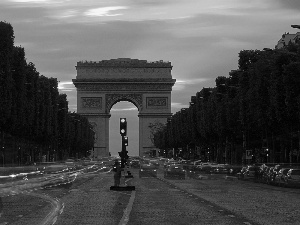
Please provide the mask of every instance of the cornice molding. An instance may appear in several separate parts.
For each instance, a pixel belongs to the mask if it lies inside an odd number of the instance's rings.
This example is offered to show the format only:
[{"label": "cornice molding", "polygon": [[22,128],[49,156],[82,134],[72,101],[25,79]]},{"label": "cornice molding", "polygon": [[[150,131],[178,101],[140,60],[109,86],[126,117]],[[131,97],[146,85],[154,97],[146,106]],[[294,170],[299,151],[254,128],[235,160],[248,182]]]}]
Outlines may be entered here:
[{"label": "cornice molding", "polygon": [[113,84],[118,83],[122,84],[127,83],[141,83],[139,84],[148,83],[161,83],[174,84],[176,81],[176,79],[164,78],[113,78],[115,79],[109,78],[103,78],[99,79],[72,79],[73,83],[76,84],[84,83],[103,84],[111,83]]},{"label": "cornice molding", "polygon": [[129,58],[117,58],[119,59],[114,59],[98,61],[83,61],[77,62],[77,64],[76,68],[79,67],[107,67],[128,68],[172,68],[171,63],[172,62],[167,62],[162,60],[156,61],[151,62],[146,60],[133,59]]},{"label": "cornice molding", "polygon": [[77,88],[77,91],[92,91],[96,92],[99,91],[112,91],[121,92],[128,91],[132,92],[133,91],[138,92],[142,92],[144,93],[150,91],[160,92],[161,91],[171,91],[174,84],[172,83],[147,83],[143,84],[139,83],[133,83],[124,85],[124,83],[104,83],[100,84],[86,83],[74,83],[76,88]]}]

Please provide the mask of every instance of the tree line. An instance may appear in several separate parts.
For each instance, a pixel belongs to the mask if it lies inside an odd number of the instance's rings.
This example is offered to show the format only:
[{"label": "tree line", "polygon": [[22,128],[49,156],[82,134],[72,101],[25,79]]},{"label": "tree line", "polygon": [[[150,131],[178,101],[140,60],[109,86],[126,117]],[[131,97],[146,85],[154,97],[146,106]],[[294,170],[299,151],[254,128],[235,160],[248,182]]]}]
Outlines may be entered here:
[{"label": "tree line", "polygon": [[67,98],[66,94],[60,94],[58,90],[58,82],[56,78],[49,78],[42,75],[36,70],[35,65],[31,62],[27,63],[24,48],[20,46],[14,46],[14,31],[12,25],[6,22],[0,22],[0,130],[1,134],[0,139],[0,145],[1,149],[0,156],[1,159],[0,164],[18,164],[31,163],[40,161],[61,160],[67,157],[80,157],[87,156],[87,151],[92,149],[94,142],[94,133],[90,124],[86,118],[74,112],[69,112]]},{"label": "tree line", "polygon": [[[231,163],[235,164],[248,163],[300,163],[300,76],[300,43],[290,43],[282,49],[247,50],[239,51],[238,69],[230,71],[228,76],[218,76],[215,81],[216,86],[211,88],[204,88],[191,97],[189,108],[184,108],[172,115],[168,122],[162,126],[154,133],[154,140],[156,147],[162,149],[162,154],[168,154],[189,159],[198,159],[214,161],[221,163]],[[249,149],[251,154],[249,159],[246,154]]]}]

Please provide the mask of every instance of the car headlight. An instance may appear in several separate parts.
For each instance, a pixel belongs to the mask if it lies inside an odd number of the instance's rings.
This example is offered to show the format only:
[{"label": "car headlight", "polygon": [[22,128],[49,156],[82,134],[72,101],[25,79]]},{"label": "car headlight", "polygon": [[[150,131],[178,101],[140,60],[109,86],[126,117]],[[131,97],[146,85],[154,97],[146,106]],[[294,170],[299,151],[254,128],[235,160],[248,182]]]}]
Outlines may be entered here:
[{"label": "car headlight", "polygon": [[142,171],[143,171],[143,169],[139,170]]}]

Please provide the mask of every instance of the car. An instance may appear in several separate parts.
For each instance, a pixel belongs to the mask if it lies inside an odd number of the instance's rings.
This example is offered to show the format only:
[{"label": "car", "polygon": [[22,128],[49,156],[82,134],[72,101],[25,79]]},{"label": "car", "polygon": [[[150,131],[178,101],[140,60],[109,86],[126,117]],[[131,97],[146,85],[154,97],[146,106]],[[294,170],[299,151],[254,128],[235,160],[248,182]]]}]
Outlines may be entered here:
[{"label": "car", "polygon": [[[100,160],[99,162],[101,162],[104,166],[109,167],[113,167],[113,166],[115,162],[115,160],[111,160],[105,161]],[[119,160],[118,158],[119,164],[121,162],[120,158]]]},{"label": "car", "polygon": [[260,165],[258,168],[257,181],[259,182],[263,182],[264,180],[263,181],[265,172],[267,169],[269,167],[264,164]]},{"label": "car", "polygon": [[200,163],[202,164],[198,165],[193,168],[194,171],[198,171],[200,173],[205,173],[209,174],[213,172],[212,171],[219,165],[216,163],[207,162],[203,163]]},{"label": "car", "polygon": [[150,159],[146,158],[143,158],[140,160],[140,164],[149,164],[150,163]]},{"label": "car", "polygon": [[164,174],[164,178],[168,178],[170,177],[172,178],[185,179],[185,174],[186,172],[182,165],[170,165],[169,167],[165,169]]},{"label": "car", "polygon": [[68,168],[70,171],[73,170],[75,170],[80,167],[78,163],[76,163],[76,161],[72,159],[67,159],[64,163]]},{"label": "car", "polygon": [[227,174],[228,170],[228,165],[226,164],[220,164],[212,166],[210,172],[216,174]]},{"label": "car", "polygon": [[244,174],[243,178],[246,179],[256,179],[258,175],[258,173],[259,167],[258,167],[254,165],[251,165],[247,166],[245,171]]},{"label": "car", "polygon": [[75,163],[75,160],[71,158],[67,159],[66,159],[65,163]]},{"label": "car", "polygon": [[231,165],[227,167],[227,176],[237,176],[235,177],[239,176],[236,174],[240,173],[240,172],[242,168],[242,166],[236,165]]},{"label": "car", "polygon": [[284,184],[284,178],[287,174],[287,172],[291,169],[289,168],[281,168],[277,174],[276,175],[274,181],[276,185],[281,186]]},{"label": "car", "polygon": [[173,164],[179,164],[178,161],[172,160],[168,160],[170,161],[166,161],[164,164],[164,168],[166,168]]},{"label": "car", "polygon": [[193,162],[194,167],[195,166],[200,165],[203,163],[201,160],[197,160]]},{"label": "car", "polygon": [[131,161],[130,166],[133,168],[139,168],[140,166],[140,161],[135,159]]},{"label": "car", "polygon": [[270,167],[266,169],[264,176],[264,182],[268,184],[271,184],[271,180],[273,172],[273,171],[275,167]]},{"label": "car", "polygon": [[59,164],[57,165],[50,165],[46,167],[45,168],[43,171],[44,174],[57,174],[62,173],[70,171],[69,170],[68,166],[63,165],[59,165]]},{"label": "car", "polygon": [[146,177],[157,177],[157,170],[155,165],[148,163],[150,164],[142,164],[140,167],[139,174],[139,178]]},{"label": "car", "polygon": [[288,187],[293,186],[300,187],[300,169],[289,169],[286,175],[283,180],[284,180],[284,187]]},{"label": "car", "polygon": [[182,164],[183,168],[187,170],[188,169],[194,166],[193,161],[189,160],[183,160],[179,163]]},{"label": "car", "polygon": [[169,159],[161,157],[160,159],[159,157],[159,161],[164,162],[168,160]]},{"label": "car", "polygon": [[247,169],[247,166],[243,166],[239,172],[237,174],[238,179],[244,179],[244,176]]},{"label": "car", "polygon": [[66,164],[62,164],[54,162],[40,162],[42,163],[38,163],[37,167],[36,165],[36,170],[39,171],[44,174],[53,174],[60,173],[64,172],[68,170],[68,166]]},{"label": "car", "polygon": [[281,168],[282,170],[282,166],[278,165],[277,165],[270,171],[270,175],[269,184],[276,184],[276,183],[275,179],[278,174],[280,170]]},{"label": "car", "polygon": [[273,168],[268,166],[263,166],[265,167],[261,167],[259,171],[259,178],[262,182],[263,183],[268,183],[269,181],[269,176],[270,170],[274,169]]},{"label": "car", "polygon": [[37,169],[42,176],[43,174],[43,186],[48,187],[61,185],[63,184],[64,185],[73,181],[76,177],[73,172],[72,173],[68,165],[59,163],[51,162],[43,162],[38,165]]},{"label": "car", "polygon": [[155,160],[153,159],[148,162],[156,166],[156,168],[159,168],[160,163],[159,165],[159,160]]}]

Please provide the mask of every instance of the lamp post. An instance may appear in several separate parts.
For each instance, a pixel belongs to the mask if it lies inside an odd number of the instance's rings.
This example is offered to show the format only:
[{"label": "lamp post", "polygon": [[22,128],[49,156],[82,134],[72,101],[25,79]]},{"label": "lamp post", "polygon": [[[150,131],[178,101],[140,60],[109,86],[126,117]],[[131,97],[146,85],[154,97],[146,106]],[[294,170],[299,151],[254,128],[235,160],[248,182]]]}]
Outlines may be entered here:
[{"label": "lamp post", "polygon": [[208,147],[208,153],[207,151],[208,157],[208,162],[210,162],[210,152]]},{"label": "lamp post", "polygon": [[3,168],[5,165],[5,153],[4,155],[5,151],[5,135],[3,131],[2,132],[1,138],[2,146],[1,151],[2,157]]},{"label": "lamp post", "polygon": [[2,150],[2,158],[3,168],[5,166],[5,162],[4,153],[4,149],[5,147],[3,145]]}]

